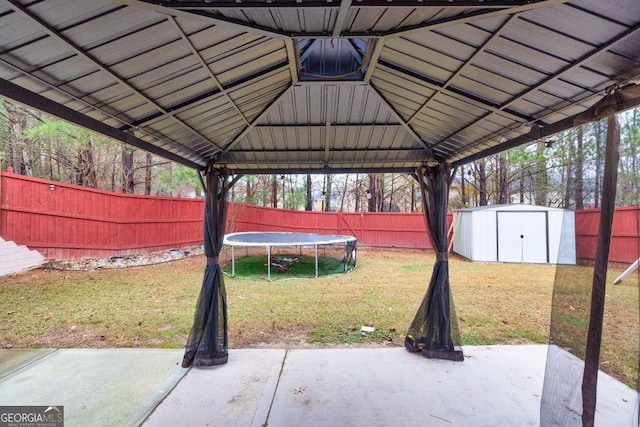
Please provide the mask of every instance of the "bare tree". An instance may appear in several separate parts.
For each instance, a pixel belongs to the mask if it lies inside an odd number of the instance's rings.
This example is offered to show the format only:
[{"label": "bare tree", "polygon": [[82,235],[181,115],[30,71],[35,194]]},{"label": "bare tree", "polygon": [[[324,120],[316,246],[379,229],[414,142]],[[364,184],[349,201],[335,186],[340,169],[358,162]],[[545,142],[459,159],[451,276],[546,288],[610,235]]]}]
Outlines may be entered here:
[{"label": "bare tree", "polygon": [[605,132],[604,126],[602,121],[598,121],[594,123],[595,139],[595,171],[594,194],[594,207],[599,208],[601,196],[601,177],[603,149],[603,132]]},{"label": "bare tree", "polygon": [[122,176],[123,176],[121,189],[123,193],[129,193],[133,194],[135,189],[134,182],[134,149],[123,145],[121,156],[122,170]]},{"label": "bare tree", "polygon": [[76,168],[76,184],[90,187],[97,188],[97,182],[96,171],[93,156],[93,143],[89,134],[86,144],[78,146],[78,160]]},{"label": "bare tree", "polygon": [[535,205],[545,206],[547,202],[547,167],[546,158],[544,153],[545,141],[539,140],[536,144],[536,164],[535,197]]},{"label": "bare tree", "polygon": [[566,183],[565,185],[564,194],[563,207],[567,209],[571,207],[571,195],[576,181],[571,179],[573,175],[573,160],[574,156],[573,135],[571,131],[560,135],[559,140],[565,149],[565,153],[564,157],[567,165],[562,170],[561,181]]},{"label": "bare tree", "polygon": [[151,194],[152,184],[152,154],[147,152],[145,158],[145,195],[149,195]]},{"label": "bare tree", "polygon": [[[461,191],[461,197],[462,207],[466,207],[467,205],[466,187],[465,180],[465,170],[464,165],[461,165],[459,171],[460,169]],[[413,213],[414,207],[413,199],[414,195],[414,185],[412,181],[412,205],[411,210]]]},{"label": "bare tree", "polygon": [[8,146],[9,160],[16,173],[26,174],[29,175],[30,168],[25,165],[22,147],[24,145],[23,140],[23,133],[26,126],[26,116],[19,106],[5,100],[5,107],[8,113],[8,119],[10,128]]},{"label": "bare tree", "polygon": [[312,203],[313,205],[312,190],[312,182],[311,175],[307,173],[306,178],[306,199],[305,210],[308,211],[312,211],[313,208]]},{"label": "bare tree", "polygon": [[274,174],[271,177],[271,206],[275,208],[279,207],[278,206],[278,189],[277,176],[278,175]]},{"label": "bare tree", "polygon": [[376,174],[369,174],[369,188],[367,193],[368,201],[368,212],[377,212],[377,197],[376,180],[377,182]]},{"label": "bare tree", "polygon": [[584,173],[584,157],[583,148],[584,126],[579,126],[576,133],[576,137],[575,164],[574,192],[575,208],[576,210],[580,210],[584,209],[584,196],[583,191],[584,179],[583,181]]},{"label": "bare tree", "polygon": [[485,206],[488,204],[487,195],[487,183],[486,164],[485,159],[481,159],[476,163],[479,185],[479,206]]},{"label": "bare tree", "polygon": [[331,211],[331,207],[332,185],[332,175],[330,174],[326,174],[325,177],[325,184],[323,193],[324,197],[324,211],[328,211],[327,212]]}]

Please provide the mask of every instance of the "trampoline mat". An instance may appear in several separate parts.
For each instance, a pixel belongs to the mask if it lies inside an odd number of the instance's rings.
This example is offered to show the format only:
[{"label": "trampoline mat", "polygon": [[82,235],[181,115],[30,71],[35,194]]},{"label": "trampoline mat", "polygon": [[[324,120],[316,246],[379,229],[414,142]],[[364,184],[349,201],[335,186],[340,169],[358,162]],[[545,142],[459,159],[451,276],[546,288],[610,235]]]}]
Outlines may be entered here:
[{"label": "trampoline mat", "polygon": [[277,232],[245,232],[241,233],[234,233],[225,235],[224,240],[224,244],[232,246],[289,246],[312,245],[325,245],[350,242],[356,241],[355,237],[343,235],[329,235],[301,233]]}]

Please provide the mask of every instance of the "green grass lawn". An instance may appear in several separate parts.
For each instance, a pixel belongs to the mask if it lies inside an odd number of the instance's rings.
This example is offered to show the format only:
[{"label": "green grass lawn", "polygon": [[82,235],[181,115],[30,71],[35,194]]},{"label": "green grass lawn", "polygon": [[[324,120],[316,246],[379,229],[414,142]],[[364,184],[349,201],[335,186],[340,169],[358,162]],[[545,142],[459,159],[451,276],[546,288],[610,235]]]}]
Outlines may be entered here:
[{"label": "green grass lawn", "polygon": [[[35,270],[15,277],[0,279],[0,347],[183,347],[192,322],[192,318],[201,283],[205,261],[203,257],[193,257],[165,264],[127,269],[77,272]],[[400,345],[426,290],[435,257],[429,252],[413,251],[360,250],[357,269],[349,273],[313,278],[267,281],[265,272],[262,279],[225,277],[229,311],[229,347],[367,344]],[[472,263],[454,259],[450,263],[452,289],[463,345],[496,344],[546,343],[549,335],[552,290],[556,271],[555,266],[490,263]],[[620,364],[631,363],[623,355],[637,355],[638,317],[638,289],[635,280],[626,284],[608,287],[603,358],[611,371],[630,382],[638,366],[625,368]],[[364,337],[360,336],[360,326],[372,324],[377,331]],[[577,271],[589,271],[584,267],[576,267]]]}]

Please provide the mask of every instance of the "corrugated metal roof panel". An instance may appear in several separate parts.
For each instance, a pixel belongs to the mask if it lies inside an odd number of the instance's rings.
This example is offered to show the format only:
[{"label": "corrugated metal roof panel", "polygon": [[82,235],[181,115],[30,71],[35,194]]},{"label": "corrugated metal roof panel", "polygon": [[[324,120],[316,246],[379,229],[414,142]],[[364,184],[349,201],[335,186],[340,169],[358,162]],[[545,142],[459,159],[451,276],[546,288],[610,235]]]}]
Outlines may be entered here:
[{"label": "corrugated metal roof panel", "polygon": [[381,72],[376,72],[371,81],[375,87],[382,92],[387,100],[394,98],[398,99],[392,103],[395,105],[401,105],[415,112],[424,102],[436,92],[421,85],[414,85],[411,83],[403,84],[392,76]]},{"label": "corrugated metal roof panel", "polygon": [[[526,19],[548,28],[552,29],[591,45],[599,45],[602,41],[611,37],[611,34],[624,30],[623,26],[594,14],[585,12],[579,9],[571,7],[555,8],[555,12],[550,14],[548,10],[532,11],[526,14]],[[548,29],[540,29],[539,31],[551,33]]]},{"label": "corrugated metal roof panel", "polygon": [[284,100],[274,107],[272,112],[260,123],[265,124],[291,124],[295,123],[314,124],[324,124],[328,117],[331,123],[344,124],[351,123],[355,124],[388,123],[396,123],[387,108],[381,104],[375,96],[371,95],[366,87],[357,85],[339,86],[334,84],[322,86],[318,85],[307,85],[295,87]]},{"label": "corrugated metal roof panel", "polygon": [[403,128],[397,125],[386,126],[380,125],[370,126],[307,126],[303,127],[283,126],[260,126],[251,131],[247,137],[230,152],[255,150],[259,151],[272,150],[281,151],[283,156],[288,152],[324,151],[328,143],[330,151],[345,151],[364,150],[368,151],[409,150],[424,152],[423,148],[419,146],[411,139]]},{"label": "corrugated metal roof panel", "polygon": [[216,11],[225,17],[238,20],[251,22],[264,27],[289,32],[325,32],[332,29],[337,15],[337,8],[285,8],[281,9],[273,8],[261,8],[257,9],[245,8],[239,9],[217,8]]},{"label": "corrugated metal roof panel", "polygon": [[584,66],[607,76],[615,75],[618,73],[622,76],[628,77],[637,74],[638,66],[640,63],[640,36],[619,43],[616,47],[615,52],[605,52],[597,57],[586,61]]},{"label": "corrugated metal roof panel", "polygon": [[[204,9],[199,15],[172,8],[180,4],[141,2],[135,8],[106,0],[50,0],[43,2],[0,4],[0,77],[119,129],[133,128],[142,139],[201,163],[227,146],[226,158],[255,167],[292,167],[300,161],[305,165],[414,165],[425,158],[424,143],[449,159],[458,159],[524,132],[525,124],[533,121],[545,126],[595,104],[604,89],[640,73],[640,4],[635,0],[577,0],[552,6],[538,2],[517,7],[533,9],[509,18],[505,10],[476,8],[380,5],[353,2],[346,11],[336,2],[309,9],[307,0],[278,7],[279,3],[246,8],[225,0],[226,9]],[[287,39],[290,32],[338,33],[361,32],[363,39],[337,43],[338,51],[349,52],[348,66],[334,70],[343,78],[342,71],[359,71],[352,78],[363,82],[298,82],[297,39]],[[436,22],[436,26],[393,35],[383,33]],[[326,72],[330,57],[308,58]],[[318,42],[321,57],[332,41]],[[383,40],[363,40],[378,33],[386,35]],[[267,125],[297,125],[292,128],[263,128]],[[479,15],[491,11],[491,19]],[[283,30],[279,35],[268,29]]]},{"label": "corrugated metal roof panel", "polygon": [[[327,3],[327,7],[304,7],[304,2],[300,2],[300,7],[272,8],[225,8],[215,4],[215,12],[227,18],[248,22],[267,28],[292,33],[308,32],[315,33],[327,33],[332,31],[335,24],[339,9],[339,4]],[[376,32],[393,30],[430,21],[434,19],[444,19],[469,12],[469,8],[457,7],[418,7],[383,7],[366,7],[354,1],[353,7],[347,14],[345,30],[352,33]]]},{"label": "corrugated metal roof panel", "polygon": [[112,66],[111,69],[141,89],[147,89],[159,83],[165,82],[199,68],[198,62],[183,46],[180,40],[176,40],[166,45],[159,46],[149,50],[135,57],[126,59]]},{"label": "corrugated metal roof panel", "polygon": [[516,25],[512,25],[504,31],[502,37],[520,45],[532,48],[545,54],[553,57],[560,58],[564,61],[575,61],[593,48],[593,45],[576,39],[574,35],[569,36],[555,32],[552,32],[534,22],[523,19],[519,19]]},{"label": "corrugated metal roof panel", "polygon": [[409,6],[397,7],[381,7],[365,7],[352,9],[349,16],[348,27],[349,32],[379,32],[383,31],[396,30],[404,27],[416,25],[439,19],[445,19],[469,12],[469,9],[461,7],[420,7],[418,8]]},{"label": "corrugated metal roof panel", "polygon": [[452,60],[441,63],[433,63],[425,61],[424,59],[428,60],[430,56],[428,52],[412,44],[405,43],[403,51],[385,48],[381,56],[381,61],[387,61],[397,66],[419,73],[428,75],[433,79],[439,81],[446,81],[461,64],[461,62]]},{"label": "corrugated metal roof panel", "polygon": [[[526,86],[517,84],[510,80],[504,79],[497,80],[496,76],[477,68],[469,67],[474,69],[468,71],[463,75],[457,76],[453,82],[455,87],[467,92],[479,96],[492,104],[499,105],[506,102],[511,98],[513,93],[517,93],[526,89]],[[488,86],[485,81],[488,81],[497,87]],[[505,84],[500,86],[500,82]],[[489,79],[492,75],[493,79]],[[468,74],[470,77],[465,76]]]},{"label": "corrugated metal roof panel", "polygon": [[522,64],[526,66],[531,65],[535,65],[535,69],[546,74],[551,74],[555,71],[567,65],[570,61],[552,56],[548,54],[503,38],[498,38],[491,46],[488,50],[495,55],[507,58],[511,61]]},{"label": "corrugated metal roof panel", "polygon": [[[187,35],[190,42],[199,52],[204,53],[205,50],[218,46],[222,46],[226,43],[233,43],[241,46],[242,44],[261,39],[263,36],[249,33],[233,28],[217,25],[201,20],[186,19],[179,16],[173,18],[182,32]],[[238,43],[238,40],[244,40],[244,43]],[[231,45],[227,51],[233,51]]]},{"label": "corrugated metal roof panel", "polygon": [[[413,47],[421,47],[428,56],[423,56],[430,62],[440,64],[441,60],[448,61],[454,60],[455,65],[451,70],[457,69],[461,62],[466,60],[474,54],[477,48],[482,43],[474,44],[464,43],[450,37],[443,35],[436,31],[421,33],[415,33],[402,37],[390,40],[390,42],[385,44],[385,47],[395,48],[399,50],[406,50],[406,43],[411,43]],[[484,38],[480,41],[483,42],[490,37],[490,34],[483,34]],[[418,51],[412,51],[417,56],[421,56]]]},{"label": "corrugated metal roof panel", "polygon": [[[179,36],[172,31],[171,26],[166,20],[161,20],[141,29],[137,29],[132,33],[108,40],[104,40],[101,44],[87,51],[102,63],[106,65],[114,65],[126,60],[132,60],[132,62],[140,62],[140,56],[157,48],[157,55],[161,55],[158,59],[159,62],[164,63],[163,56],[171,54],[178,47],[174,45],[172,49],[158,49],[179,39]],[[82,37],[82,34],[78,34],[78,38]]]},{"label": "corrugated metal roof panel", "polygon": [[537,69],[537,64],[530,64],[524,65],[507,58],[488,52],[484,52],[477,56],[470,68],[476,67],[487,72],[491,75],[495,75],[496,79],[501,79],[493,81],[492,85],[496,86],[519,84],[523,86],[530,86],[535,84],[544,78],[547,74]]}]

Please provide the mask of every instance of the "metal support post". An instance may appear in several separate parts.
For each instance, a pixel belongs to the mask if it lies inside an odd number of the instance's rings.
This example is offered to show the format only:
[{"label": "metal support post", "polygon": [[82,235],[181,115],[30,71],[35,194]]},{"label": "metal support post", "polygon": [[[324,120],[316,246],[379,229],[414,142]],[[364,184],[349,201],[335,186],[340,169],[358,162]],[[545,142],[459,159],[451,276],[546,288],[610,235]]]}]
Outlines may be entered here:
[{"label": "metal support post", "polygon": [[231,246],[232,258],[232,277],[235,277],[235,247],[233,246]]},{"label": "metal support post", "polygon": [[269,246],[267,246],[268,264],[268,280],[271,281],[271,247]]}]

